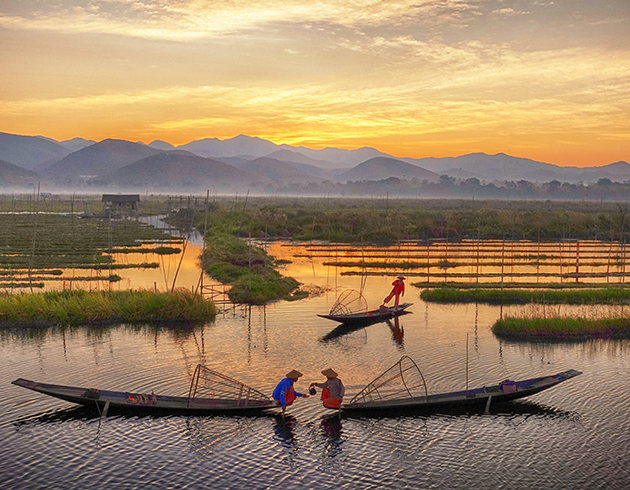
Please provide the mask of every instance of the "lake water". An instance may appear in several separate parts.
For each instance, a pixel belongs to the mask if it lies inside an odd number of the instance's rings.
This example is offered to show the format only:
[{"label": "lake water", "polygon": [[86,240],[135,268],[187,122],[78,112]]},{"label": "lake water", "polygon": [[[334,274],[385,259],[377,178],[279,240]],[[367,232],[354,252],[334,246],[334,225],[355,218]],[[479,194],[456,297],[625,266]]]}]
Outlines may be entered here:
[{"label": "lake water", "polygon": [[[321,340],[338,325],[316,315],[328,312],[341,290],[361,288],[361,277],[341,275],[339,269],[322,265],[323,259],[296,258],[282,272],[321,289],[323,293],[297,302],[281,302],[263,307],[226,309],[212,323],[192,329],[119,326],[112,327],[33,330],[23,329],[0,330],[0,462],[0,489],[81,488],[133,489],[196,488],[280,489],[289,488],[338,489],[423,488],[585,489],[630,487],[630,435],[630,345],[629,341],[597,340],[575,343],[516,343],[499,341],[489,329],[501,314],[519,312],[523,307],[500,308],[482,305],[447,306],[426,304],[419,298],[420,290],[408,285],[404,300],[414,303],[409,314],[390,324],[382,322],[327,341]],[[305,374],[295,387],[305,391],[311,381],[324,381],[321,370],[333,366],[346,385],[347,399],[405,355],[415,360],[427,381],[430,394],[465,388],[467,370],[470,387],[495,384],[507,378],[524,379],[577,368],[584,374],[519,403],[491,406],[489,415],[479,412],[397,416],[394,412],[378,418],[332,417],[316,397],[296,400],[285,419],[272,415],[253,416],[143,417],[114,415],[101,419],[97,413],[9,384],[19,377],[45,382],[108,389],[186,395],[195,366],[201,363],[270,394],[278,381],[293,367]],[[163,270],[127,271],[118,288],[126,285],[170,287],[180,259],[168,258]],[[199,246],[192,244],[177,276],[177,286],[194,288],[200,275],[196,263]],[[378,306],[390,289],[391,276],[366,278],[363,292],[370,306]],[[273,244],[270,253],[289,258],[304,249]]]}]

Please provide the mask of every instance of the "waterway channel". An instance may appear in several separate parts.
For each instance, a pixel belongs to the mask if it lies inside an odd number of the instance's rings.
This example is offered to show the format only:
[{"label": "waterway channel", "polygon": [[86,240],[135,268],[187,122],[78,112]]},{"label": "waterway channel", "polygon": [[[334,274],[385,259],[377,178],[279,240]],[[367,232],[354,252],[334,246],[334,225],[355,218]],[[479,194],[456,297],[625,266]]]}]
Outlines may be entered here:
[{"label": "waterway channel", "polygon": [[[489,329],[498,317],[527,307],[502,308],[484,305],[443,306],[423,303],[418,289],[408,285],[404,300],[412,302],[411,313],[394,322],[377,324],[324,341],[337,324],[316,315],[328,312],[341,290],[362,288],[369,305],[377,307],[390,289],[391,276],[348,276],[319,259],[297,257],[304,249],[276,243],[269,253],[291,260],[281,272],[320,289],[321,293],[296,302],[280,302],[262,307],[225,307],[213,323],[193,328],[130,326],[0,330],[0,435],[0,489],[83,488],[133,489],[196,488],[280,489],[289,488],[335,489],[428,488],[582,489],[630,487],[630,341],[604,339],[572,343],[518,343],[499,341]],[[145,417],[113,415],[101,419],[97,413],[10,384],[16,378],[95,388],[186,395],[195,366],[201,363],[270,394],[277,382],[292,368],[305,373],[296,387],[305,391],[311,381],[323,381],[322,368],[334,367],[351,397],[405,354],[415,360],[427,381],[430,393],[464,389],[467,377],[470,387],[495,384],[505,379],[524,379],[576,368],[584,374],[521,402],[490,407],[490,411],[399,416],[391,412],[378,418],[332,417],[316,397],[297,400],[284,419],[273,414],[259,416]],[[196,259],[200,247],[191,242],[186,259],[168,258],[167,270],[129,271],[118,286],[171,286],[176,266],[178,287],[195,287],[200,273]]]}]

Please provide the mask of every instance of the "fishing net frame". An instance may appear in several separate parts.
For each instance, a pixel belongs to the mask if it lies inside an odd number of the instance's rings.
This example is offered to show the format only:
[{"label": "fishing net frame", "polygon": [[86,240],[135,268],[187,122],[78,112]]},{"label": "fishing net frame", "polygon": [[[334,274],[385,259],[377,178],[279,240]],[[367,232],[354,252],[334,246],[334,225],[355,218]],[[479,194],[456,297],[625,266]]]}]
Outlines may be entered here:
[{"label": "fishing net frame", "polygon": [[330,315],[352,315],[362,313],[366,313],[368,309],[367,302],[365,298],[361,292],[353,289],[349,289],[344,291],[340,294],[330,310]]},{"label": "fishing net frame", "polygon": [[[428,397],[428,391],[425,379],[417,364],[410,357],[405,355],[398,362],[388,369],[366,386],[356,395],[350,400],[350,405],[358,403],[364,403],[379,402],[417,398],[423,396]],[[424,388],[423,392],[419,389]]]},{"label": "fishing net frame", "polygon": [[202,365],[198,363],[192,378],[187,402],[189,405],[197,398],[208,398],[218,400],[223,400],[234,401],[239,406],[246,406],[251,403],[272,402],[271,398],[259,391],[237,380]]}]

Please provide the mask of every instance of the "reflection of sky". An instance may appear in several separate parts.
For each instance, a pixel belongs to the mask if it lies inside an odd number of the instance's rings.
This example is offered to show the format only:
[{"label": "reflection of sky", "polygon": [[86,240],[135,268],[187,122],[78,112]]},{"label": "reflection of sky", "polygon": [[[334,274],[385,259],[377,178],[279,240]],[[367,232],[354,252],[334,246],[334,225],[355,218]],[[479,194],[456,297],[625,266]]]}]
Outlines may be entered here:
[{"label": "reflection of sky", "polygon": [[[503,271],[505,283],[576,283],[575,277],[561,278],[557,274],[601,274],[611,273],[611,277],[580,277],[581,284],[626,283],[625,249],[602,242],[581,242],[578,260],[575,243],[568,244],[548,243],[541,246],[529,242],[507,245],[504,252],[498,242],[487,241],[482,246],[477,267],[477,249],[473,243],[450,244],[447,251],[443,245],[431,246],[431,282],[477,282],[476,275],[481,274],[478,282],[500,282]],[[308,244],[272,243],[257,243],[278,261],[289,261],[278,267],[280,274],[297,279],[306,290],[315,285],[335,297],[344,289],[364,290],[369,308],[377,307],[391,289],[391,283],[400,270],[395,267],[367,269],[324,265],[324,262],[345,261],[358,261],[364,258],[369,261],[398,263],[411,260],[421,264],[426,262],[426,249],[420,245],[417,249],[393,247],[386,249],[378,247],[373,250],[368,247],[328,254],[322,249],[311,253]],[[116,264],[158,263],[160,268],[134,269],[115,269],[111,272],[120,276],[123,280],[111,284],[111,289],[148,289],[169,290],[174,286],[187,289],[196,288],[202,275],[199,258],[202,252],[201,236],[197,235],[188,240],[184,254],[162,255],[148,253],[114,254]],[[59,278],[45,282],[45,289],[76,288],[95,290],[110,287],[106,281],[78,281],[80,277],[108,277],[110,270],[69,269]],[[412,283],[426,281],[426,267],[402,271],[407,278],[407,295]],[[443,269],[437,264],[444,259],[460,265]],[[203,285],[219,284],[206,274],[203,274]],[[375,254],[380,255],[372,260],[369,256]],[[182,244],[171,244],[175,247],[182,248]],[[540,255],[541,263],[537,266],[536,261]],[[522,265],[510,265],[513,260]],[[149,250],[154,245],[145,245]],[[402,300],[410,301],[407,296]]]}]

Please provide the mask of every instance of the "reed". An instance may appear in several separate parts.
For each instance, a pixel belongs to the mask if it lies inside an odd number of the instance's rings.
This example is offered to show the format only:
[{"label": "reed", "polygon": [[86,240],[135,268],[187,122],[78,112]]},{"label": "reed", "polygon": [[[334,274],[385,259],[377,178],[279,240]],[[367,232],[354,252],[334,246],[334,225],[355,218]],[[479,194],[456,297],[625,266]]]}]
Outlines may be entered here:
[{"label": "reed", "polygon": [[421,298],[426,301],[445,304],[452,303],[518,304],[536,303],[545,304],[591,305],[598,304],[630,304],[630,289],[610,286],[601,288],[566,290],[486,289],[463,289],[448,287],[443,287],[431,289],[425,289],[421,294]]},{"label": "reed", "polygon": [[189,322],[196,323],[211,320],[216,316],[215,304],[187,290],[179,290],[163,293],[142,290],[134,291],[113,291],[91,292],[80,290],[66,290],[41,293],[5,294],[0,296],[0,325],[76,325],[85,324],[140,323]]},{"label": "reed", "polygon": [[555,316],[547,318],[528,318],[506,317],[498,321],[493,325],[492,330],[496,336],[531,339],[574,338],[591,338],[595,337],[608,338],[630,338],[630,318],[622,317],[596,318],[574,317]]}]

